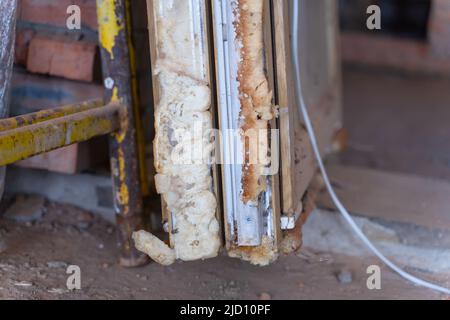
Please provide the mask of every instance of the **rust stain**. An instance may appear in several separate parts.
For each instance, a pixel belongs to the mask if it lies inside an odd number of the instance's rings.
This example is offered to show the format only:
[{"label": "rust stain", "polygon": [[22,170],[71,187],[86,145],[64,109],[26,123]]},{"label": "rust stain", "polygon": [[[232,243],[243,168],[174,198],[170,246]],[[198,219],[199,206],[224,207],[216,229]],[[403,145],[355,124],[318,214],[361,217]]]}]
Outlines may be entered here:
[{"label": "rust stain", "polygon": [[[265,190],[265,180],[261,176],[264,166],[258,158],[258,143],[251,142],[246,137],[252,136],[255,132],[258,137],[260,130],[268,130],[269,126],[268,121],[272,119],[274,115],[272,109],[272,93],[269,88],[269,84],[265,72],[264,49],[263,20],[264,0],[239,0],[236,14],[239,18],[235,23],[235,27],[238,41],[242,44],[241,53],[241,61],[238,67],[238,76],[242,119],[241,128],[243,131],[242,138],[244,141],[245,151],[245,156],[243,168],[242,189],[242,200],[246,203],[257,200],[259,194]],[[264,142],[268,147],[268,140]]]},{"label": "rust stain", "polygon": [[342,129],[337,130],[333,138],[332,145],[333,151],[337,152],[341,152],[343,151],[347,148],[348,144],[349,136],[348,131],[344,128],[340,128]]},{"label": "rust stain", "polygon": [[296,225],[294,229],[290,230],[283,231],[283,238],[280,244],[280,251],[284,254],[290,254],[296,252],[301,249],[302,243],[302,228],[313,211],[316,207],[317,198],[320,192],[324,187],[324,183],[320,174],[316,174],[311,183],[302,200],[300,207],[303,208],[302,212],[299,219],[297,220]]},{"label": "rust stain", "polygon": [[233,258],[238,258],[249,262],[254,265],[262,266],[266,266],[276,261],[278,257],[278,251],[274,244],[273,239],[264,236],[262,239],[261,245],[253,247],[249,246],[232,246],[228,251],[228,255]]}]

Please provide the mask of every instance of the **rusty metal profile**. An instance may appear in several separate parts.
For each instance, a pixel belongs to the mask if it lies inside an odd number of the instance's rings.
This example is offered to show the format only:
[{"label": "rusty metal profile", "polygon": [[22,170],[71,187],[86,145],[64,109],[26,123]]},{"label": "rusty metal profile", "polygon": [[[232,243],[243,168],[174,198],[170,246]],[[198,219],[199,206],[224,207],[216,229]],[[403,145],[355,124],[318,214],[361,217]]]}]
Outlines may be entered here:
[{"label": "rusty metal profile", "polygon": [[120,130],[112,134],[110,140],[111,166],[115,207],[121,252],[120,262],[122,266],[132,267],[141,265],[147,262],[146,256],[135,249],[132,238],[133,231],[144,229],[143,216],[143,204],[142,195],[146,193],[145,187],[145,178],[143,160],[143,144],[138,105],[138,99],[134,75],[135,67],[134,52],[130,32],[130,0],[97,0],[97,10],[99,29],[99,34],[105,90],[105,103],[119,102],[125,106],[124,111],[121,115],[121,125]]}]

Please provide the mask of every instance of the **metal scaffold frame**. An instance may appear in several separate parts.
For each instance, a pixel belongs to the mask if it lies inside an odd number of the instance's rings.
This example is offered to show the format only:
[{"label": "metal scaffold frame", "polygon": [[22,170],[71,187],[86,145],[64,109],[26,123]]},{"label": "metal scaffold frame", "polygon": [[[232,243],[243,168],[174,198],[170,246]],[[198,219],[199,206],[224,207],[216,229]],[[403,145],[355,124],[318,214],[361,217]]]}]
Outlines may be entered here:
[{"label": "metal scaffold frame", "polygon": [[68,145],[88,140],[97,136],[110,134],[111,169],[118,235],[121,255],[120,264],[126,267],[133,267],[145,264],[148,260],[147,256],[137,251],[132,242],[132,232],[144,228],[143,209],[143,197],[149,193],[144,164],[144,144],[136,76],[136,67],[133,44],[131,38],[131,0],[97,0],[97,9],[102,65],[105,89],[105,95],[103,100],[88,101],[0,120],[0,166],[4,166],[39,154],[61,148]]}]

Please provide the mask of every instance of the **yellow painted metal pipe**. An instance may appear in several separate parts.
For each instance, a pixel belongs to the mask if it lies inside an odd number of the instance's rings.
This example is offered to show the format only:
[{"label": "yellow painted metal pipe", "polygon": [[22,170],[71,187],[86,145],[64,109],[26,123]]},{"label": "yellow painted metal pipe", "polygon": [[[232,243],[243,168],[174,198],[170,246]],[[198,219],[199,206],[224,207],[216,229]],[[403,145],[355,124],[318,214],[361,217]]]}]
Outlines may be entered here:
[{"label": "yellow painted metal pipe", "polygon": [[119,129],[120,125],[120,115],[123,111],[124,107],[116,102],[108,105],[58,117],[44,121],[18,126],[12,129],[6,130],[0,132],[0,167],[9,164],[40,154],[79,142],[85,141],[97,136],[110,133]]},{"label": "yellow painted metal pipe", "polygon": [[104,106],[103,100],[98,99],[96,100],[92,100],[50,109],[38,111],[36,112],[0,120],[0,132],[17,128],[25,125],[29,125],[45,121],[62,117],[68,115],[73,114],[87,110]]}]

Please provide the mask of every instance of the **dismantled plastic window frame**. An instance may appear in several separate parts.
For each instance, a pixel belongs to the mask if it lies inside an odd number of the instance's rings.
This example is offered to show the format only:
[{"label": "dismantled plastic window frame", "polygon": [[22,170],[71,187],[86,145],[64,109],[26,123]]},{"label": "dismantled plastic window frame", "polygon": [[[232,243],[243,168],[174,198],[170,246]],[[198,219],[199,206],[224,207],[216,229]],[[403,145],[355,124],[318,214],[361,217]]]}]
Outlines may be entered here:
[{"label": "dismantled plastic window frame", "polygon": [[239,131],[241,105],[239,97],[239,84],[237,80],[238,67],[240,60],[240,56],[235,28],[236,12],[235,4],[230,1],[214,0],[214,17],[217,72],[218,81],[219,111],[220,129],[223,139],[221,154],[223,155],[223,189],[224,212],[230,239],[237,239],[237,246],[260,246],[263,234],[274,239],[275,229],[273,222],[272,192],[270,181],[271,177],[267,176],[268,181],[266,190],[260,196],[257,203],[244,203],[241,196],[243,168],[242,164],[244,146],[240,136],[229,133]]}]

